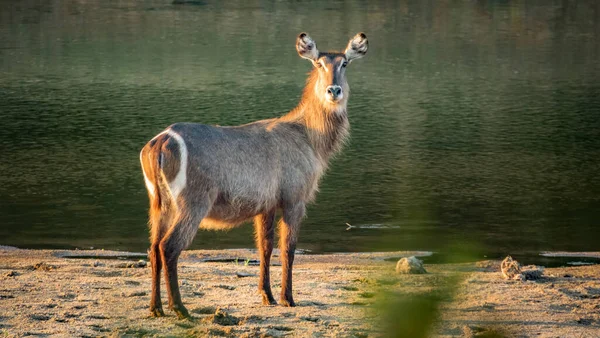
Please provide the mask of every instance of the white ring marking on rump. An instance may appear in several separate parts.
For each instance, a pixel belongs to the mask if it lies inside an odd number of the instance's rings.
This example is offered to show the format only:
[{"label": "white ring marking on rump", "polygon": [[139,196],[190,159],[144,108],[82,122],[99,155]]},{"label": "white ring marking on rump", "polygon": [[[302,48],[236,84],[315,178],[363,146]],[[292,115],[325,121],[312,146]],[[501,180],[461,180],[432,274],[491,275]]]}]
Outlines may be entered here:
[{"label": "white ring marking on rump", "polygon": [[172,130],[168,130],[167,133],[176,140],[179,146],[180,158],[180,164],[179,171],[173,181],[168,183],[171,194],[173,199],[176,199],[181,192],[186,186],[187,176],[188,154],[187,147],[182,137],[178,134]]}]

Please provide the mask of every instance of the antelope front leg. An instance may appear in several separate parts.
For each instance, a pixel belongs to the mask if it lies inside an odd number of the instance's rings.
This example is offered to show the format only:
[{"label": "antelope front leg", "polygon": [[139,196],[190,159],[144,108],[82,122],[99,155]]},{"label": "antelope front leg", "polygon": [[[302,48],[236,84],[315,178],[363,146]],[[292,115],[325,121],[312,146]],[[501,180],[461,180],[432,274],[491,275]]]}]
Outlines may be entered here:
[{"label": "antelope front leg", "polygon": [[303,203],[300,203],[284,209],[282,218],[280,222],[280,245],[282,269],[282,288],[280,297],[280,301],[283,306],[288,306],[292,307],[296,305],[293,299],[292,286],[292,270],[296,245],[301,221],[304,216],[305,211],[305,207]]},{"label": "antelope front leg", "polygon": [[254,219],[255,225],[256,245],[259,251],[260,259],[260,274],[258,288],[261,295],[263,305],[275,305],[277,304],[272,294],[270,283],[270,261],[273,248],[274,234],[274,220],[275,212],[259,215]]}]

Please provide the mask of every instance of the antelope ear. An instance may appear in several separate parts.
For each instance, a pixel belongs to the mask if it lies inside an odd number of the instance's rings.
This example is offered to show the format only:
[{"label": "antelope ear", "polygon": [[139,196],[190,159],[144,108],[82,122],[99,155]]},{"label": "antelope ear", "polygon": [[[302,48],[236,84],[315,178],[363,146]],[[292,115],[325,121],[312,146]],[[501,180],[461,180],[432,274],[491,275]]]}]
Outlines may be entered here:
[{"label": "antelope ear", "polygon": [[307,35],[309,34],[302,32],[297,38],[296,45],[296,49],[300,57],[310,60],[314,63],[318,59],[319,53],[315,42]]},{"label": "antelope ear", "polygon": [[349,42],[345,52],[346,57],[349,62],[355,59],[361,58],[366,54],[368,47],[368,42],[367,38],[365,34],[361,32],[354,36]]}]

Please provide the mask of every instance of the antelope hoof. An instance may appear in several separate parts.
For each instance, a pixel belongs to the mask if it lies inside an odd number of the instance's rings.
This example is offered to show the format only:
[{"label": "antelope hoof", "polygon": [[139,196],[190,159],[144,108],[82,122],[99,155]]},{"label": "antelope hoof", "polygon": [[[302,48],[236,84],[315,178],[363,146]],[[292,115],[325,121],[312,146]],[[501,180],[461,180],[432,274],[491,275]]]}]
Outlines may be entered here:
[{"label": "antelope hoof", "polygon": [[163,307],[153,307],[150,309],[151,315],[151,316],[156,318],[165,316],[164,312],[162,308]]},{"label": "antelope hoof", "polygon": [[295,307],[296,305],[292,297],[285,297],[280,300],[280,304],[285,307]]},{"label": "antelope hoof", "polygon": [[178,319],[190,319],[191,317],[189,313],[186,308],[182,305],[176,305],[171,307],[171,309],[175,312],[178,317]]},{"label": "antelope hoof", "polygon": [[263,294],[262,297],[262,304],[265,305],[277,305],[277,303],[275,300],[272,295],[267,295]]}]

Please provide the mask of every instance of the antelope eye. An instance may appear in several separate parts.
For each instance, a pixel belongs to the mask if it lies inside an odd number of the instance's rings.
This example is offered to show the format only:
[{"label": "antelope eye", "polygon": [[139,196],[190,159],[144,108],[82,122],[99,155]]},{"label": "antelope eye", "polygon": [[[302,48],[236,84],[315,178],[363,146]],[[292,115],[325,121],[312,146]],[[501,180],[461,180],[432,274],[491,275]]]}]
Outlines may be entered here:
[{"label": "antelope eye", "polygon": [[344,61],[342,64],[342,67],[346,67],[348,63],[349,62]]}]

